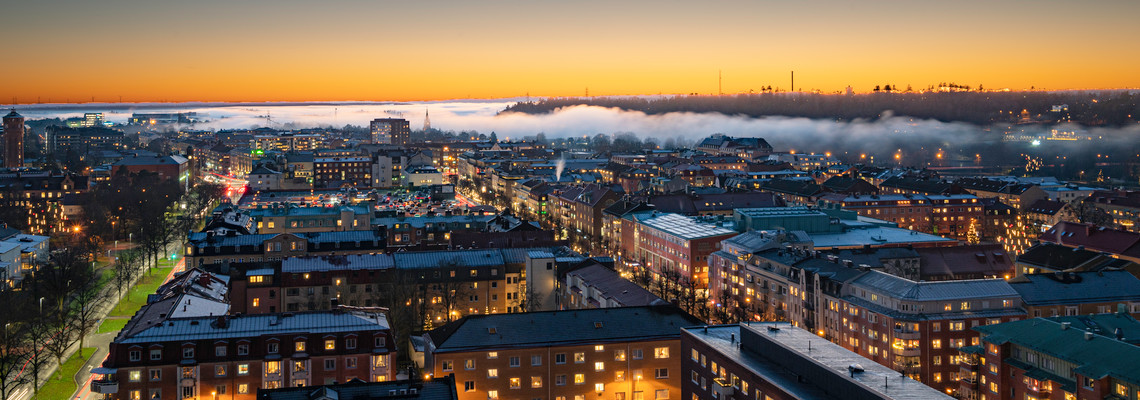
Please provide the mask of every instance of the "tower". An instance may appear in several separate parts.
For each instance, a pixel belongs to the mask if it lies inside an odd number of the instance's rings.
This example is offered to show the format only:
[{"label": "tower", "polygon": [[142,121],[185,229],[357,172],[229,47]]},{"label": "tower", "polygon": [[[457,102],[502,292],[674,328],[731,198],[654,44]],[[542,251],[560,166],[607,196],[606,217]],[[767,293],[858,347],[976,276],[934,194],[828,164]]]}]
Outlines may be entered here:
[{"label": "tower", "polygon": [[18,168],[23,167],[24,143],[23,144],[25,130],[23,117],[12,109],[10,113],[3,117],[4,139],[4,166],[7,168]]},{"label": "tower", "polygon": [[427,131],[431,130],[431,125],[430,121],[429,110],[425,109],[425,117],[423,127],[423,131]]}]

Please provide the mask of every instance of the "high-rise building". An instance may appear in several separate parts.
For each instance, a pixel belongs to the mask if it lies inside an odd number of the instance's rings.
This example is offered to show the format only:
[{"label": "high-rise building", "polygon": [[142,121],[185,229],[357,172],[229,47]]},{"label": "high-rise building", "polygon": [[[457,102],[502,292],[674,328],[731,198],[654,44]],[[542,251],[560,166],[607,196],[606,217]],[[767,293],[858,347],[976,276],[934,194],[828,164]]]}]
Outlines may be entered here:
[{"label": "high-rise building", "polygon": [[5,152],[4,153],[4,166],[7,168],[18,168],[23,167],[24,144],[23,143],[25,129],[24,124],[24,118],[13,110],[3,118]]},{"label": "high-rise building", "polygon": [[410,128],[409,121],[399,118],[382,118],[372,120],[370,124],[370,130],[373,143],[384,144],[407,145],[409,140],[410,132]]}]

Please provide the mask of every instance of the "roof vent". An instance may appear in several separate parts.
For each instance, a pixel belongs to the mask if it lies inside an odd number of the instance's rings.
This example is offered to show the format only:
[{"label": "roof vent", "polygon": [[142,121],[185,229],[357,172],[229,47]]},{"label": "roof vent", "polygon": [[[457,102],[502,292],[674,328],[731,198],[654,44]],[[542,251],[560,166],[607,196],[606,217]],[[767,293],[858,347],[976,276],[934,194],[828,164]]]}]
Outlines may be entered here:
[{"label": "roof vent", "polygon": [[487,329],[489,334],[493,334],[492,335],[497,333],[497,328],[495,327],[488,327],[488,329]]},{"label": "roof vent", "polygon": [[599,329],[603,327],[603,323],[599,321],[595,322],[594,321],[594,325],[595,329]]},{"label": "roof vent", "polygon": [[1086,341],[1090,341],[1093,339],[1094,333],[1090,332],[1085,332],[1084,335],[1084,337]]},{"label": "roof vent", "polygon": [[1061,322],[1061,330],[1067,330],[1071,326],[1071,322]]}]

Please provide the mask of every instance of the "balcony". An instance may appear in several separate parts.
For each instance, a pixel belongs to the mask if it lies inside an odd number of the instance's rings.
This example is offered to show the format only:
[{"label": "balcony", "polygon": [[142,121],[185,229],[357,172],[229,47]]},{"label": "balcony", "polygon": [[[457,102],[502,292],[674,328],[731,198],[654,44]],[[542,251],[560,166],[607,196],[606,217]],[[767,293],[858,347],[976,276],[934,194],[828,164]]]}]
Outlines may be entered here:
[{"label": "balcony", "polygon": [[713,391],[717,394],[717,398],[724,399],[730,398],[734,393],[735,389],[727,379],[721,378],[714,379]]},{"label": "balcony", "polygon": [[97,380],[91,382],[90,390],[95,393],[102,394],[116,394],[118,391],[119,385],[117,381],[107,380]]},{"label": "balcony", "polygon": [[908,340],[916,340],[921,338],[921,333],[913,330],[896,327],[894,330],[895,337],[899,339]]}]

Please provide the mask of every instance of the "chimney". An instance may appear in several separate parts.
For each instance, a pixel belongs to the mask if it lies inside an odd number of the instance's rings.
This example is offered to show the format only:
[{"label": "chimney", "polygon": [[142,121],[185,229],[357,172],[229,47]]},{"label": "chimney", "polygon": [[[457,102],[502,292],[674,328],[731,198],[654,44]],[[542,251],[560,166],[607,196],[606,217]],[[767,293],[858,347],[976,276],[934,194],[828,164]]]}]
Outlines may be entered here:
[{"label": "chimney", "polygon": [[1071,326],[1071,322],[1061,322],[1061,330],[1067,330]]},{"label": "chimney", "polygon": [[1093,339],[1094,335],[1094,333],[1090,332],[1085,332],[1084,334],[1084,338],[1086,341],[1090,341]]}]

